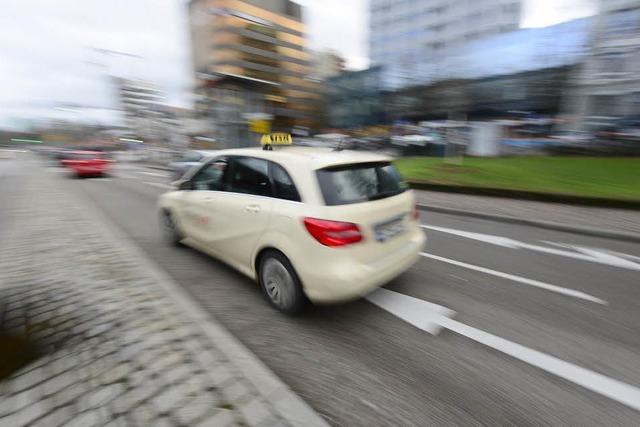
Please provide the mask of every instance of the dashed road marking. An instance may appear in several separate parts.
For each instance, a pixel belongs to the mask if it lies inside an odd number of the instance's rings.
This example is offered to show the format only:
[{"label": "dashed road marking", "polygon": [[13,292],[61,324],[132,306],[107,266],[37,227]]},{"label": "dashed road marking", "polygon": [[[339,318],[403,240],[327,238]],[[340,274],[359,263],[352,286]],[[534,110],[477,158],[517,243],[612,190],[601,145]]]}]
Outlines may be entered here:
[{"label": "dashed road marking", "polygon": [[636,270],[640,270],[640,263],[634,262],[626,258],[615,255],[611,252],[603,249],[589,248],[578,246],[571,246],[571,250],[565,250],[535,245],[505,237],[465,231],[443,227],[425,225],[421,224],[422,228],[428,229],[459,236],[513,249],[526,249],[544,253],[562,256],[580,260],[598,263],[621,268]]},{"label": "dashed road marking", "polygon": [[586,293],[571,289],[520,276],[502,272],[471,264],[432,254],[421,252],[421,256],[465,268],[524,284],[569,296],[600,304],[607,305],[606,301]]},{"label": "dashed road marking", "polygon": [[155,172],[143,171],[135,171],[138,173],[143,174],[160,177],[168,177],[169,175],[170,174],[164,173]]}]

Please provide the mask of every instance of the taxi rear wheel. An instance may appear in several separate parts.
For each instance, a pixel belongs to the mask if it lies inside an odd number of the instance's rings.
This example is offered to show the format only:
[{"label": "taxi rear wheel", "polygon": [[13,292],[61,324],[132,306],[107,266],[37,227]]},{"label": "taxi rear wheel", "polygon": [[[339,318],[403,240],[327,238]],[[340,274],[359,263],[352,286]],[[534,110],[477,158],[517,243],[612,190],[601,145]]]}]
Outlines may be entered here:
[{"label": "taxi rear wheel", "polygon": [[295,314],[300,312],[304,308],[306,301],[300,282],[290,262],[282,253],[274,251],[269,251],[261,257],[259,265],[259,280],[263,291],[270,303],[277,309],[288,314]]},{"label": "taxi rear wheel", "polygon": [[162,215],[161,222],[162,220],[163,231],[168,242],[175,246],[182,246],[181,240],[182,242],[183,237],[177,226],[172,214],[168,211],[164,211]]}]

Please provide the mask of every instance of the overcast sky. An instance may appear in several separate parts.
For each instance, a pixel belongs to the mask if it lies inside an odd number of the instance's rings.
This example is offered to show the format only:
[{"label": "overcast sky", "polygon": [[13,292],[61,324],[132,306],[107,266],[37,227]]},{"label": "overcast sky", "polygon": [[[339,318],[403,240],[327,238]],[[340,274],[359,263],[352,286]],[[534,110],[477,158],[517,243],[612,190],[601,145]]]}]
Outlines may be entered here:
[{"label": "overcast sky", "polygon": [[[31,120],[44,117],[109,121],[117,117],[113,112],[99,108],[114,106],[113,87],[106,77],[109,73],[132,78],[140,78],[156,84],[166,93],[168,103],[181,106],[189,105],[188,91],[191,81],[185,0],[3,0],[0,22],[0,127],[25,125]],[[307,7],[305,13],[311,48],[332,49],[342,54],[351,68],[367,67],[367,0],[297,0]],[[576,17],[587,16],[595,11],[595,0],[527,0],[522,25],[527,27],[548,25]],[[136,54],[141,58],[99,54],[94,47]],[[73,105],[85,106],[81,111]]]}]

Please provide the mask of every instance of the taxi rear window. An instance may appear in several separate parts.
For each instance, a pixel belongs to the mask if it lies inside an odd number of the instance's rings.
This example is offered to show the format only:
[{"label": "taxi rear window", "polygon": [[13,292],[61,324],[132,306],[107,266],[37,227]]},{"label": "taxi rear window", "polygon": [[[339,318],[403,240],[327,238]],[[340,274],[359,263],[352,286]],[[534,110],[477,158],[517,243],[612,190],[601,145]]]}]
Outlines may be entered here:
[{"label": "taxi rear window", "polygon": [[377,162],[373,163],[362,163],[343,165],[316,170],[318,180],[326,205],[341,205],[357,203],[391,197],[406,191],[408,187],[395,167],[389,162]]}]

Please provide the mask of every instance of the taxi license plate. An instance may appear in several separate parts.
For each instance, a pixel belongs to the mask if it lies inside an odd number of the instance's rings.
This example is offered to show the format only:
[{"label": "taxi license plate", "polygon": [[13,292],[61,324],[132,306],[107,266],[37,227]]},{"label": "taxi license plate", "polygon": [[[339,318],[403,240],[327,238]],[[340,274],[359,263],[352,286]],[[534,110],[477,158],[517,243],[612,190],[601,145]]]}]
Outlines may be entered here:
[{"label": "taxi license plate", "polygon": [[405,214],[398,216],[391,219],[374,225],[374,231],[375,237],[377,242],[383,242],[392,238],[405,231],[406,227],[404,220]]}]

